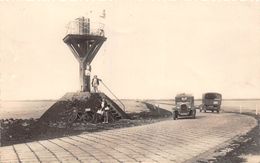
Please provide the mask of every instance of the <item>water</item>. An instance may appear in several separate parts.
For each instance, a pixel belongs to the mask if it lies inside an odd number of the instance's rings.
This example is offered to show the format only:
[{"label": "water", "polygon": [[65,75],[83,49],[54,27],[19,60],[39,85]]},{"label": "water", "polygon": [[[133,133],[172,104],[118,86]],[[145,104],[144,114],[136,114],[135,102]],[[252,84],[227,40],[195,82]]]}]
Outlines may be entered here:
[{"label": "water", "polygon": [[[256,108],[257,109],[259,114],[260,112],[260,100],[223,100],[222,103],[222,110],[226,111],[243,112],[256,112]],[[166,108],[164,109],[171,110],[174,106],[175,104],[173,100],[152,100],[154,101],[149,101],[151,102],[155,104],[155,105],[159,105],[162,108]],[[202,103],[201,100],[196,100],[195,103],[195,105],[199,105]]]},{"label": "water", "polygon": [[9,118],[23,118],[21,119],[30,118],[39,118],[49,107],[55,103],[55,101],[1,101],[0,114],[0,119]]},{"label": "water", "polygon": [[223,109],[226,111],[243,112],[241,113],[246,112],[258,112],[259,115],[260,111],[260,100],[226,100],[225,102],[225,100],[221,103],[223,103]]},{"label": "water", "polygon": [[[1,102],[0,113],[0,119],[11,118],[39,118],[49,107],[55,103],[55,101],[3,101]],[[223,100],[222,103],[222,109],[226,111],[245,112],[251,112],[255,113],[256,112],[256,108],[258,108],[258,113],[260,113],[260,100]],[[126,112],[139,112],[144,111],[144,106],[136,101],[137,100],[122,100],[126,107]],[[151,101],[151,102],[155,104],[160,106],[160,107],[171,111],[172,108],[174,104],[173,100],[155,100]],[[201,101],[195,101],[195,105],[197,105],[201,104]]]}]

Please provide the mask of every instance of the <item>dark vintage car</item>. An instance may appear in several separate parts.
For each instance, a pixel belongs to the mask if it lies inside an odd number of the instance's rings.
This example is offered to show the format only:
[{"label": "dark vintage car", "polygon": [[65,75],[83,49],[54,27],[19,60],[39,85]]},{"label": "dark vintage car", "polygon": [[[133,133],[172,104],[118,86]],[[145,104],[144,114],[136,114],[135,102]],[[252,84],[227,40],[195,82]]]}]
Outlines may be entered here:
[{"label": "dark vintage car", "polygon": [[175,120],[180,117],[186,117],[195,118],[196,114],[196,109],[194,105],[194,96],[186,94],[178,94],[175,98],[175,107],[173,109],[173,119]]},{"label": "dark vintage car", "polygon": [[202,111],[206,112],[208,110],[213,111],[211,112],[217,111],[215,112],[219,113],[221,106],[222,99],[222,95],[219,93],[212,92],[208,92],[208,93],[203,94],[202,99],[202,104],[200,108],[200,112]]}]

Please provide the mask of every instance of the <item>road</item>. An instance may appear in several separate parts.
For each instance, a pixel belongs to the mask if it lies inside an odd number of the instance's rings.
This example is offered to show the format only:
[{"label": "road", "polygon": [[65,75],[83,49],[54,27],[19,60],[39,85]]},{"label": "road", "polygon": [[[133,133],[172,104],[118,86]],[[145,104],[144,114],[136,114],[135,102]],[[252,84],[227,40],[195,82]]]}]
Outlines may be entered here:
[{"label": "road", "polygon": [[256,125],[256,119],[244,115],[228,113],[215,114],[209,113],[198,113],[197,119],[190,119],[168,120],[152,124],[128,128],[118,129],[92,133],[87,133],[79,135],[40,141],[3,147],[0,148],[0,163],[21,162],[87,162],[107,162],[109,163],[118,162],[183,162],[194,159],[199,155],[215,148],[219,145],[230,140],[239,135],[244,134]]}]

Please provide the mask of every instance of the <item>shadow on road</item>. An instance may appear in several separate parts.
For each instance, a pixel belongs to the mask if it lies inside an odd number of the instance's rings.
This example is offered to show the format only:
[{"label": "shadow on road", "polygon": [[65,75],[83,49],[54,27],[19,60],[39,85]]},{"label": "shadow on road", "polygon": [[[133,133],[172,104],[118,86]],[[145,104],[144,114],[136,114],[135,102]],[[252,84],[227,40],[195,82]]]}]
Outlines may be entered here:
[{"label": "shadow on road", "polygon": [[[197,114],[195,119],[202,119],[206,117],[207,116],[201,115],[197,116]],[[187,119],[192,119],[189,117],[178,117],[178,120],[181,120],[184,119],[182,120]]]}]

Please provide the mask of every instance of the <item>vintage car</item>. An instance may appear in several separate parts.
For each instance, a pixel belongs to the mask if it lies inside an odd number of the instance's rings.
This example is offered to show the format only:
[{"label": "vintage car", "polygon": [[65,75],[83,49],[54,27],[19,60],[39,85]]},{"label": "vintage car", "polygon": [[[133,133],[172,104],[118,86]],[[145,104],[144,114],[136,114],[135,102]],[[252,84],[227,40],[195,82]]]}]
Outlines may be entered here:
[{"label": "vintage car", "polygon": [[195,118],[196,114],[196,109],[194,105],[194,96],[186,94],[178,94],[175,98],[175,107],[173,109],[173,119],[175,120],[179,118],[180,117],[186,117]]},{"label": "vintage car", "polygon": [[219,93],[212,92],[208,92],[208,93],[203,94],[202,99],[202,105],[200,107],[200,112],[202,111],[206,112],[208,110],[213,111],[211,112],[217,111],[215,112],[219,113],[221,106],[222,99],[222,95]]}]

